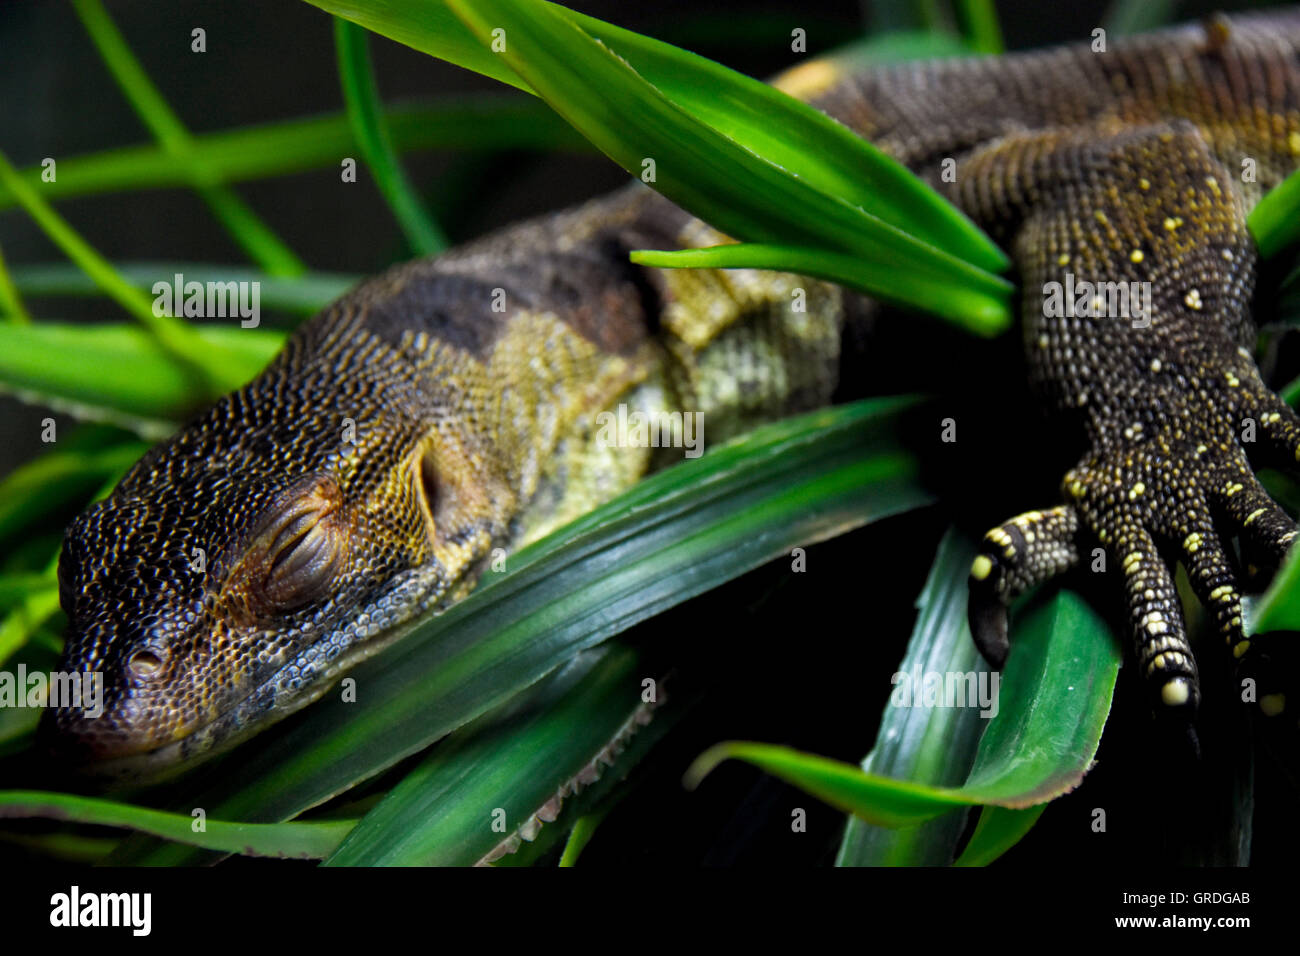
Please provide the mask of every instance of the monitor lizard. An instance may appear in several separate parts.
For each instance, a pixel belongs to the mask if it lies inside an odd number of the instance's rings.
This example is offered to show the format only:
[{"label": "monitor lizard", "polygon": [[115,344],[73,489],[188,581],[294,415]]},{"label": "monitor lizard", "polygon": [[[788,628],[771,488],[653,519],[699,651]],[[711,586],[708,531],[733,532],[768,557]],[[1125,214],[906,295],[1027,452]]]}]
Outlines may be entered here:
[{"label": "monitor lizard", "polygon": [[[609,499],[669,459],[656,449],[607,447],[596,437],[595,414],[622,405],[645,414],[702,411],[711,442],[831,400],[854,322],[871,304],[829,283],[761,271],[658,270],[629,263],[630,249],[706,247],[725,238],[639,183],[604,198],[508,228],[439,257],[403,264],[361,285],[302,326],[264,372],[150,451],[106,498],[77,518],[67,532],[59,569],[61,601],[70,621],[63,668],[105,673],[105,713],[94,719],[73,706],[48,713],[41,737],[63,760],[141,769],[177,764],[227,747],[319,697],[350,665],[383,646],[412,618],[461,599],[472,588],[494,548],[514,549]],[[987,659],[1000,666],[1008,651],[1006,606],[1021,592],[1071,568],[1096,545],[1123,571],[1134,657],[1159,709],[1191,715],[1201,694],[1172,573],[1157,547],[1173,547],[1234,658],[1253,660],[1227,538],[1238,535],[1280,561],[1297,527],[1259,484],[1237,435],[1247,417],[1259,427],[1258,457],[1294,469],[1300,453],[1300,420],[1263,382],[1252,357],[1251,297],[1258,260],[1245,218],[1260,196],[1300,165],[1300,12],[1212,20],[1113,43],[1105,53],[1083,43],[1040,52],[863,68],[833,56],[794,68],[775,82],[864,136],[936,187],[1011,253],[1020,285],[1025,362],[995,374],[1026,377],[1054,427],[1074,441],[1081,457],[1062,482],[1062,499],[999,525],[986,536],[970,573],[972,633]],[[1043,289],[1078,281],[1150,284],[1149,322],[1045,309]],[[793,288],[806,291],[806,309],[793,308]],[[1267,695],[1261,706],[1275,713],[1284,701]],[[191,563],[194,547],[207,555],[200,572]]]}]

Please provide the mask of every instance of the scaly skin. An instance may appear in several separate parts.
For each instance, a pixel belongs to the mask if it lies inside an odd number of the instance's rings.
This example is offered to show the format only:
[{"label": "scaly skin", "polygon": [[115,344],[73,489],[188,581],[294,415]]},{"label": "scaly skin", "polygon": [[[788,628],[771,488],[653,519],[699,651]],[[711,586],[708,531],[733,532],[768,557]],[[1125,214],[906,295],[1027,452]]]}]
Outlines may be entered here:
[{"label": "scaly skin", "polygon": [[[609,498],[667,459],[640,448],[603,448],[593,437],[593,414],[623,402],[640,410],[703,411],[711,443],[757,423],[826,403],[837,383],[842,333],[865,303],[826,284],[768,273],[660,271],[628,265],[627,249],[711,245],[716,234],[638,186],[574,211],[520,226],[441,258],[402,266],[361,287],[303,327],[265,373],[154,450],[69,530],[60,569],[61,595],[71,623],[65,668],[104,671],[109,694],[103,718],[61,709],[47,723],[48,740],[68,757],[150,770],[225,747],[319,696],[345,668],[398,634],[403,620],[467,594],[493,547],[516,547]],[[1189,713],[1200,692],[1172,579],[1156,545],[1173,544],[1235,655],[1249,661],[1237,588],[1220,533],[1240,534],[1280,559],[1296,528],[1258,485],[1238,439],[1244,417],[1256,420],[1261,447],[1294,468],[1300,443],[1297,416],[1263,385],[1249,354],[1255,256],[1244,218],[1258,197],[1296,167],[1300,148],[1300,16],[1293,14],[1166,31],[1097,54],[1082,46],[1034,54],[863,71],[835,58],[803,65],[778,81],[889,151],[948,195],[1012,253],[1021,280],[1028,378],[1058,427],[1075,435],[1083,456],[1064,481],[1065,505],[1021,516],[990,532],[972,570],[972,621],[977,642],[995,664],[1006,654],[1005,604],[1026,588],[1068,568],[1098,540],[1125,577],[1138,662],[1162,707]],[[1046,315],[1042,290],[1065,279],[1151,283],[1150,322]],[[795,286],[808,290],[808,312],[790,308]],[[1241,181],[1242,158],[1255,161],[1256,182]],[[202,571],[190,562],[194,547],[206,553]]]}]

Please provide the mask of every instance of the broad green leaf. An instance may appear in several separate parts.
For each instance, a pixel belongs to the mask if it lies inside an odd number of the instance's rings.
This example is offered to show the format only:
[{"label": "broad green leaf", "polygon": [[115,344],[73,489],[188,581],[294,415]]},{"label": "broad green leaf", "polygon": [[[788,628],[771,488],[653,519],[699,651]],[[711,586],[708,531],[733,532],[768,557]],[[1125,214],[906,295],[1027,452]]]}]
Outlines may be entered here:
[{"label": "broad green leaf", "polygon": [[[202,380],[186,370],[143,328],[123,324],[69,325],[43,322],[30,325],[0,325],[0,391],[64,411],[77,417],[113,423],[155,439],[168,435],[178,422],[210,398]],[[195,326],[195,338],[228,358],[225,375],[239,385],[254,377],[284,345],[284,334],[269,330],[214,326]]]},{"label": "broad green leaf", "polygon": [[[886,777],[942,786],[960,786],[974,762],[979,739],[986,725],[975,707],[927,707],[914,700],[908,708],[886,703],[873,748],[860,765],[864,771]],[[988,670],[975,648],[967,621],[968,575],[975,548],[972,542],[951,529],[939,546],[931,572],[917,601],[918,617],[906,651],[895,673],[902,675],[961,673]],[[965,825],[966,813],[962,808],[909,828],[888,828],[874,825],[850,815],[836,861],[841,866],[948,865],[953,859]],[[868,696],[872,703],[893,688],[880,688],[879,695]]]},{"label": "broad green leaf", "polygon": [[[238,749],[194,780],[190,805],[203,805],[224,819],[285,819],[353,786],[503,702],[578,653],[651,616],[744,573],[797,545],[805,545],[929,502],[917,481],[917,463],[898,439],[918,406],[914,399],[867,400],[779,422],[645,479],[612,501],[509,558],[509,570],[442,614],[419,622],[405,639],[354,670],[358,701],[345,704],[329,695],[296,718],[273,728]],[[131,853],[123,861],[188,859],[165,849]]]},{"label": "broad green leaf", "polygon": [[1120,660],[1119,651],[1103,622],[1074,593],[1063,590],[1035,609],[1015,632],[1015,641],[1003,675],[998,710],[981,739],[974,767],[962,787],[939,787],[865,773],[856,766],[782,747],[741,741],[721,743],[700,756],[687,774],[688,783],[695,785],[722,760],[733,758],[747,761],[838,807],[881,826],[913,826],[962,805],[989,804],[1018,809],[1046,802],[1076,787],[1091,764],[1107,717]]},{"label": "broad green leaf", "polygon": [[[525,149],[591,152],[591,146],[541,102],[515,95],[457,95],[456,100],[394,104],[385,111],[395,150],[406,152],[436,149],[476,150]],[[194,135],[195,151],[202,155],[209,179],[229,183],[263,179],[327,167],[337,168],[340,158],[357,148],[346,114],[330,114]],[[57,181],[42,183],[40,167],[28,167],[19,172],[23,181],[39,186],[51,201],[91,194],[197,186],[200,178],[191,164],[154,145],[139,145],[59,159]],[[0,181],[0,211],[15,205],[14,195]]]},{"label": "broad green leaf", "polygon": [[646,671],[641,654],[628,648],[602,647],[586,652],[543,679],[536,687],[454,733],[386,795],[330,857],[324,865],[468,865],[491,860],[532,840],[547,826],[552,826],[571,790],[595,782],[595,775],[621,772],[627,765],[620,757],[615,763],[611,744],[632,739],[659,707],[642,702],[642,679],[659,677]]},{"label": "broad green leaf", "polygon": [[304,823],[259,824],[235,823],[205,818],[202,830],[195,827],[195,817],[189,814],[169,813],[101,799],[38,791],[0,791],[0,818],[42,818],[131,829],[210,850],[258,856],[287,857],[318,859],[328,856],[357,821],[350,820]]}]

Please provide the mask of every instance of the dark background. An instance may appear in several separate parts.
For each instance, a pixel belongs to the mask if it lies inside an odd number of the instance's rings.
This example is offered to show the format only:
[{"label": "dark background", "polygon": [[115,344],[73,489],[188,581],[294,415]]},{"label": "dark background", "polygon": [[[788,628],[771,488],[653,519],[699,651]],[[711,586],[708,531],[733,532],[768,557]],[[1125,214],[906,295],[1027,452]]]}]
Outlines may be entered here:
[{"label": "dark background", "polygon": [[[870,748],[888,680],[912,626],[913,608],[940,536],[953,519],[977,533],[1006,516],[1055,498],[1061,467],[1043,446],[1023,397],[1001,395],[991,386],[948,395],[953,408],[987,412],[964,458],[935,463],[935,481],[949,490],[944,509],[888,521],[810,550],[810,568],[832,571],[791,576],[780,561],[642,626],[641,634],[683,633],[695,647],[700,679],[711,690],[689,726],[663,742],[646,782],[610,816],[584,855],[584,864],[803,864],[831,861],[843,816],[749,768],[726,764],[694,795],[682,792],[679,776],[691,759],[719,738],[744,738],[784,743],[856,762]],[[171,106],[193,133],[341,109],[330,17],[305,3],[220,0],[109,2],[108,9]],[[1121,690],[1097,767],[1082,790],[1053,804],[1029,839],[1005,858],[1006,867],[1068,863],[1110,870],[1136,862],[1174,862],[1214,821],[1175,760],[1170,764],[1128,673],[1121,673]],[[64,2],[0,0],[0,143],[17,166],[150,140],[123,99],[71,9]],[[801,60],[789,52],[789,30],[803,26],[813,56],[862,34],[870,9],[848,0],[665,0],[649,3],[571,2],[576,9],[689,47],[759,77]],[[525,215],[551,210],[614,188],[627,177],[603,158],[514,154],[487,158],[425,154],[410,157],[407,168],[455,241],[462,241]],[[335,167],[236,187],[311,268],[369,273],[407,256],[394,220],[365,175],[345,188]],[[182,189],[66,200],[57,208],[95,248],[112,260],[160,259],[242,263],[243,257],[198,198]],[[926,390],[965,366],[1016,361],[1014,343],[981,345],[928,326],[921,344],[905,330],[885,330],[874,387],[880,390]],[[501,88],[492,82],[376,37],[371,48],[385,101]],[[1008,49],[1086,38],[1101,19],[1105,3],[1053,3],[998,2]],[[47,413],[0,398],[0,474],[39,450],[38,420]],[[1285,858],[1296,844],[1288,784],[1275,781],[1262,807],[1257,859]],[[11,264],[59,260],[60,255],[20,211],[0,214],[0,246]],[[107,300],[30,301],[42,318],[123,319]],[[1014,488],[983,467],[994,460],[1018,462]],[[1097,805],[1114,809],[1108,834],[1090,832],[1091,811]],[[809,834],[790,834],[792,806],[809,808]],[[1183,3],[1179,19],[1242,5]],[[207,28],[207,54],[190,53],[190,29]]]}]

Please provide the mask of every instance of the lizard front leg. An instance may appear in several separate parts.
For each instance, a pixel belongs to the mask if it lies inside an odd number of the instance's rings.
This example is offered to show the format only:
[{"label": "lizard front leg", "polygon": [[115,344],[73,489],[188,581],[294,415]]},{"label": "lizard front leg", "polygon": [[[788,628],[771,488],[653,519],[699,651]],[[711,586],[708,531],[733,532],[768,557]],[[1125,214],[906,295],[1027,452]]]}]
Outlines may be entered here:
[{"label": "lizard front leg", "polygon": [[[1185,566],[1193,589],[1211,613],[1227,649],[1246,668],[1255,654],[1242,629],[1241,597],[1225,540],[1239,535],[1280,561],[1296,534],[1296,524],[1265,494],[1247,460],[1243,435],[1260,434],[1260,450],[1296,463],[1300,424],[1292,410],[1264,385],[1247,347],[1255,335],[1248,309],[1257,259],[1246,226],[1246,199],[1200,133],[1189,124],[1169,124],[1111,133],[1103,129],[1016,135],[974,155],[964,165],[963,204],[979,219],[1006,224],[1023,285],[1024,332],[1031,383],[1050,408],[1055,426],[1073,429],[1090,448],[1061,486],[1068,504],[1046,513],[1033,512],[991,531],[971,571],[971,617],[976,640],[994,664],[1005,651],[1005,606],[1015,595],[1073,565],[1085,542],[1099,543],[1123,578],[1136,663],[1159,709],[1192,714],[1200,697],[1198,674],[1165,550]],[[1281,709],[1278,695],[1261,697],[1265,713]]]}]

